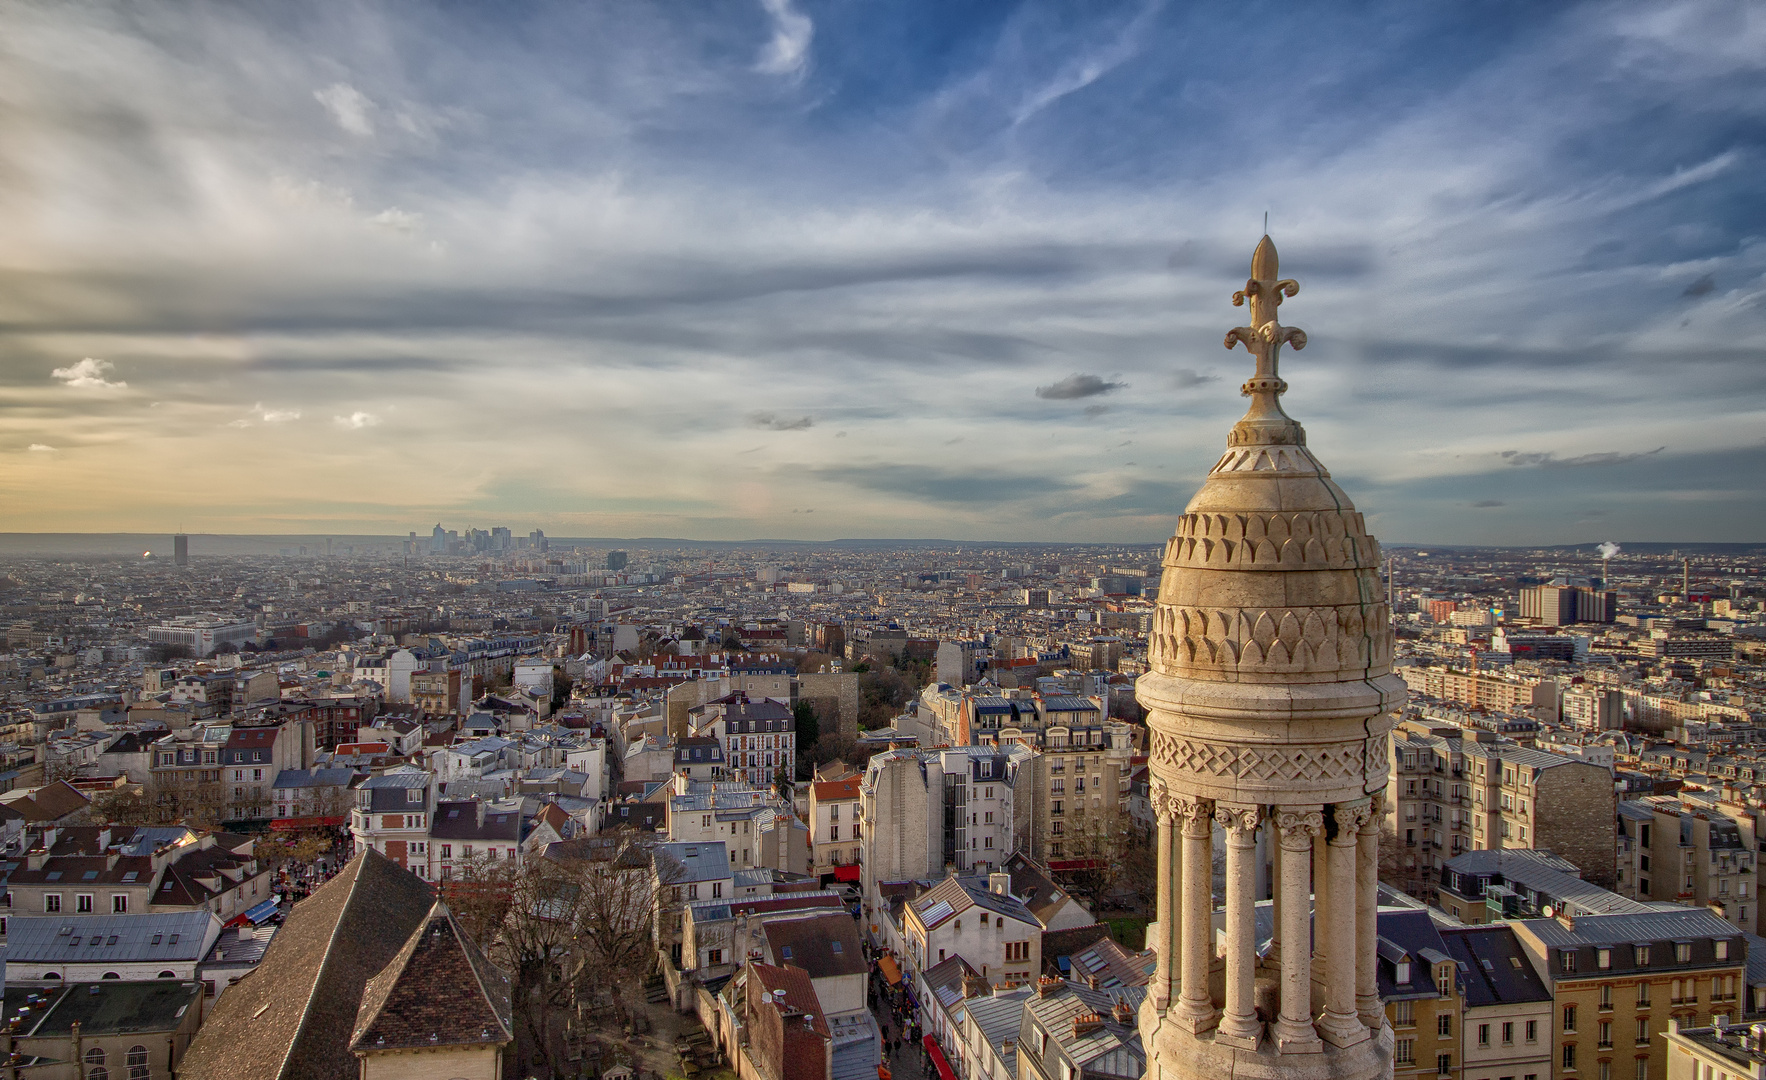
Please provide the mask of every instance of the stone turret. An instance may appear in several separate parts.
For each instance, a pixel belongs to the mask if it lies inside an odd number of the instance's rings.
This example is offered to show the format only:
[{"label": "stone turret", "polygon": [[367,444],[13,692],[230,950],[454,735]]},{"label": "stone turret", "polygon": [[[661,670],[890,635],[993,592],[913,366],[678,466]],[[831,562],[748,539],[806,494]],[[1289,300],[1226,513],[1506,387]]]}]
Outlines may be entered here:
[{"label": "stone turret", "polygon": [[[1300,288],[1280,275],[1276,247],[1266,235],[1253,255],[1251,277],[1232,302],[1249,308],[1250,322],[1227,333],[1227,348],[1243,345],[1257,361],[1241,392],[1252,401],[1167,545],[1146,673],[1137,683],[1137,699],[1150,711],[1152,788],[1158,816],[1159,916],[1153,935],[1159,962],[1140,1020],[1152,1080],[1235,1077],[1369,1078],[1392,1075],[1392,1036],[1378,1001],[1374,967],[1379,807],[1388,779],[1388,735],[1406,690],[1390,670],[1392,638],[1377,545],[1348,497],[1307,447],[1304,429],[1281,408],[1280,349],[1305,347],[1306,333],[1279,323],[1279,306]],[[1253,909],[1259,838],[1274,857],[1276,941],[1265,958],[1257,957]],[[1212,946],[1212,843],[1216,824],[1226,833],[1226,947],[1218,958]],[[1258,1013],[1258,997],[1281,1002],[1276,1018]]]}]

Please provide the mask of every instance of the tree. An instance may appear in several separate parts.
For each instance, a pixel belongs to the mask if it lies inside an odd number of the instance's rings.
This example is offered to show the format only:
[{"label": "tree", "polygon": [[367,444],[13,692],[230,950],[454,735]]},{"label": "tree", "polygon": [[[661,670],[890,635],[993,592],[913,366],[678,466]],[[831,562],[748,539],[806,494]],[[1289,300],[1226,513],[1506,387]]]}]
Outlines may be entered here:
[{"label": "tree", "polygon": [[582,1005],[607,1004],[623,1014],[651,966],[653,920],[657,907],[656,881],[648,849],[636,834],[618,834],[567,842],[560,857],[536,857],[523,864],[477,857],[456,866],[442,886],[442,895],[468,934],[514,977],[512,1000],[518,1027],[519,1064],[528,1072],[555,1076],[566,1067],[563,1035],[569,1017]]},{"label": "tree", "polygon": [[140,826],[153,823],[151,819],[152,804],[144,789],[136,785],[126,785],[102,792],[93,797],[88,812],[92,820],[97,824]]},{"label": "tree", "polygon": [[807,749],[817,742],[820,734],[819,721],[813,706],[808,701],[798,701],[793,707],[795,742],[800,758]]}]

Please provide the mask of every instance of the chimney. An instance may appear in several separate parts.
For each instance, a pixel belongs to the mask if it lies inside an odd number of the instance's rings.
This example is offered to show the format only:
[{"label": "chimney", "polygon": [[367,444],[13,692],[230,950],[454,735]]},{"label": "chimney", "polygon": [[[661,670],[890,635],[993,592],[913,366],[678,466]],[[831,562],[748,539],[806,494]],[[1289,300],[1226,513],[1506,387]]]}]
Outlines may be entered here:
[{"label": "chimney", "polygon": [[1575,921],[1573,913],[1569,909],[1567,904],[1558,913],[1557,918],[1561,925],[1567,930],[1575,930]]},{"label": "chimney", "polygon": [[1054,977],[1045,975],[1038,978],[1036,985],[1036,991],[1039,998],[1044,997],[1060,987],[1062,980]]},{"label": "chimney", "polygon": [[1073,1021],[1073,1036],[1076,1040],[1102,1028],[1105,1020],[1095,1012],[1088,1011],[1077,1014]]},{"label": "chimney", "polygon": [[1113,1016],[1117,1023],[1124,1025],[1131,1025],[1136,1017],[1133,1009],[1123,998],[1118,998],[1112,1010]]},{"label": "chimney", "polygon": [[989,891],[997,895],[1006,896],[1011,896],[1010,887],[1010,874],[1003,872],[994,872],[989,874]]}]

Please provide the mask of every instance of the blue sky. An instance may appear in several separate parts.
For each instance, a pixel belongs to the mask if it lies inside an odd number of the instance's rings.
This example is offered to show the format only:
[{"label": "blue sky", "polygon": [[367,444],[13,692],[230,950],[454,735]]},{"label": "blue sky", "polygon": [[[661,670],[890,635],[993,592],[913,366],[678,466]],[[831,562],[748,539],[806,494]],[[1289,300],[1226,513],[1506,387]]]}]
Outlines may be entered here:
[{"label": "blue sky", "polygon": [[1154,542],[1166,536],[1239,414],[1248,358],[1220,347],[1265,214],[1300,293],[1283,311],[1312,341],[1284,363],[1288,408],[1384,540],[1437,543],[1759,540],[1766,520],[1766,183],[1766,14],[1750,3],[1434,4],[918,3],[701,0],[677,4],[6,4],[0,82],[0,528],[19,530],[387,531],[496,522],[558,534],[821,538],[879,536]]}]

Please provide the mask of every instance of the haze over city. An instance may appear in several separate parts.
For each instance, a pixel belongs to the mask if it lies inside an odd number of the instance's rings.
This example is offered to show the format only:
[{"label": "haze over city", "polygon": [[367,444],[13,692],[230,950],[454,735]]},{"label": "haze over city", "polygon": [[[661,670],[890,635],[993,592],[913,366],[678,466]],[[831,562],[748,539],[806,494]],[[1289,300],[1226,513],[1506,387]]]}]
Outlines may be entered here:
[{"label": "haze over city", "polygon": [[1763,518],[1760,138],[1766,41],[1757,12],[1729,3],[1221,8],[1158,4],[828,5],[738,3],[523,7],[7,5],[0,205],[8,224],[0,338],[0,495],[10,531],[403,532],[442,520],[500,520],[561,535],[741,538],[932,537],[1158,543],[1218,452],[1249,363],[1220,349],[1230,289],[1267,220],[1304,295],[1310,348],[1287,364],[1288,405],[1388,542],[1753,541]]}]

